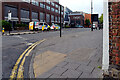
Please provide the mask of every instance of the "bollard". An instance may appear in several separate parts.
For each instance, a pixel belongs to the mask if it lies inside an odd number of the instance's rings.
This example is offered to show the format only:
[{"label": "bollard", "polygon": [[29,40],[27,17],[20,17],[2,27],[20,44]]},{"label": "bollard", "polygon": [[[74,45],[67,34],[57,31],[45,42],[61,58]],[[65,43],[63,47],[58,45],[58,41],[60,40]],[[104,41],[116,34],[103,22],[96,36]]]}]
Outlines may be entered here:
[{"label": "bollard", "polygon": [[4,30],[4,26],[2,29],[2,34],[3,36],[5,31]]}]

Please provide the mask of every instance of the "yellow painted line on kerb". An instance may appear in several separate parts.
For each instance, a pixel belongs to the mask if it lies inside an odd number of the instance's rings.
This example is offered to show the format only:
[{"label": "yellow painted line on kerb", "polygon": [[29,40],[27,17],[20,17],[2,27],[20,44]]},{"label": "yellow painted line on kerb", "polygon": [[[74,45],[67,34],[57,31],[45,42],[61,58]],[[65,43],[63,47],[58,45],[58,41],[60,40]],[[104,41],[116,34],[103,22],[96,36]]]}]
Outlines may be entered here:
[{"label": "yellow painted line on kerb", "polygon": [[13,69],[12,70],[11,74],[10,79],[14,79],[15,78],[17,73],[18,65],[23,57],[27,51],[30,52],[27,50],[31,49],[29,50],[34,49],[31,47],[35,47],[33,46],[38,45],[39,42],[39,44],[44,41],[46,40],[44,39],[40,41],[38,41],[30,46],[21,54],[16,63]]},{"label": "yellow painted line on kerb", "polygon": [[17,78],[24,78],[23,74],[24,70],[24,67],[23,66],[25,62],[26,56],[28,56],[33,49],[39,44],[44,41],[46,40],[43,40],[39,42],[32,47],[25,55],[22,61],[18,70],[18,73]]}]

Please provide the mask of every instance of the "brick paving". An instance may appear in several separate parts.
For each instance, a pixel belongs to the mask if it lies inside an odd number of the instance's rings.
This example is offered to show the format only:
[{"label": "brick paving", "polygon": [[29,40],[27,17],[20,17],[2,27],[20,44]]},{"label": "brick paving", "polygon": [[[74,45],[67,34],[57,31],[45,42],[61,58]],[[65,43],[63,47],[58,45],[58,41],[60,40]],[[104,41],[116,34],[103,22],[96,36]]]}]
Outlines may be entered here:
[{"label": "brick paving", "polygon": [[[102,31],[96,31],[92,32],[86,32],[78,33],[70,35],[63,36],[62,38],[54,38],[50,39],[44,43],[39,45],[37,48],[38,48],[38,50],[36,54],[36,56],[40,55],[41,53],[46,51],[47,50],[53,51],[57,53],[58,52],[62,54],[67,54],[67,55],[63,61],[58,63],[54,67],[49,70],[45,72],[41,75],[40,75],[35,78],[98,78],[102,77],[102,70],[98,68],[98,66],[102,66]],[[70,36],[75,36],[73,35],[77,35],[77,37],[72,37]],[[47,45],[52,44],[50,43],[55,44],[50,46]]]}]

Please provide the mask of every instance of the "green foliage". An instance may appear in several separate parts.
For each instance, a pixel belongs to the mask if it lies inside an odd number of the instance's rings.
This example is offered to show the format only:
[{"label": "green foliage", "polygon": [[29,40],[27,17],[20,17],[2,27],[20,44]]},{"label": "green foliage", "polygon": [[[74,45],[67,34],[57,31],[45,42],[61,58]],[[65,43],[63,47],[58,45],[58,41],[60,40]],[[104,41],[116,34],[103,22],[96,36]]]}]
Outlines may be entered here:
[{"label": "green foliage", "polygon": [[103,13],[99,19],[101,25],[102,23],[103,25]]},{"label": "green foliage", "polygon": [[26,24],[16,24],[15,27],[28,27],[28,25]]},{"label": "green foliage", "polygon": [[4,20],[1,20],[0,22],[0,26],[1,24],[3,29],[4,26],[5,30],[9,30],[9,26],[11,31],[12,24]]},{"label": "green foliage", "polygon": [[90,25],[90,20],[88,19],[85,20],[85,25],[88,26]]},{"label": "green foliage", "polygon": [[67,25],[64,27],[68,28],[71,27]]}]

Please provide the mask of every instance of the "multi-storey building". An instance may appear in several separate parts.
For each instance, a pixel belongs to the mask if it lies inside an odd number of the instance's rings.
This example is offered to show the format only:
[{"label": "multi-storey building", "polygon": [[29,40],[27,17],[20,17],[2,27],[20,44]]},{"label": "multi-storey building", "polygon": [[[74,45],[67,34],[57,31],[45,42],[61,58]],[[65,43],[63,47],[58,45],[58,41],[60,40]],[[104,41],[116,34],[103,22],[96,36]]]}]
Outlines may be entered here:
[{"label": "multi-storey building", "polygon": [[64,9],[64,23],[66,24],[70,24],[70,21],[69,14],[73,11],[68,8],[66,6]]},{"label": "multi-storey building", "polygon": [[47,0],[40,0],[39,2],[35,0],[22,0],[22,2],[2,2],[2,19],[8,21],[8,11],[10,10],[12,13],[11,23],[13,24],[13,28],[15,24],[19,23],[23,23],[27,24],[31,21],[40,21],[44,22],[42,21],[46,22],[51,25],[52,22],[57,23],[61,22],[60,21],[60,12],[62,16],[61,19],[63,24],[64,18],[64,8],[62,5],[61,12],[60,11],[60,5],[58,0],[51,1]]},{"label": "multi-storey building", "polygon": [[70,25],[74,27],[76,26],[74,25],[79,25],[84,26],[84,13],[82,12],[73,12],[69,14],[70,20]]}]

